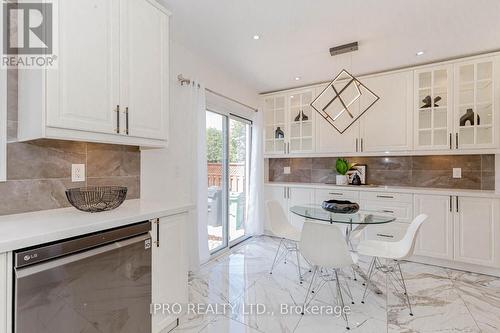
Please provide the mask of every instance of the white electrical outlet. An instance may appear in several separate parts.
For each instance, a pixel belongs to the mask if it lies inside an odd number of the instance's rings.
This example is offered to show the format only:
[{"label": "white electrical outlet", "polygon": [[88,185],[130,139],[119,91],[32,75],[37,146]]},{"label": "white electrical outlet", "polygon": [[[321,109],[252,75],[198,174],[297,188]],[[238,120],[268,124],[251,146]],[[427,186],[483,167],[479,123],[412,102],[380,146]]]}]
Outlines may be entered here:
[{"label": "white electrical outlet", "polygon": [[284,174],[290,174],[291,172],[291,167],[284,167]]},{"label": "white electrical outlet", "polygon": [[85,164],[72,164],[72,170],[71,174],[72,182],[80,182],[85,181]]},{"label": "white electrical outlet", "polygon": [[453,178],[462,178],[462,175],[461,168],[453,168]]}]

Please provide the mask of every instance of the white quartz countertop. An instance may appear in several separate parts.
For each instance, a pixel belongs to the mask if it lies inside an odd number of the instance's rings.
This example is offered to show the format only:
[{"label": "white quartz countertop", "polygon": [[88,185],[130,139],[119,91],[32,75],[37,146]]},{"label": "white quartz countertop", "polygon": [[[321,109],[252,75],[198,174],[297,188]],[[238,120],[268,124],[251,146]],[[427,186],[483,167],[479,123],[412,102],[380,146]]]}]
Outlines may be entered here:
[{"label": "white quartz countertop", "polygon": [[0,216],[0,253],[32,246],[94,232],[152,219],[186,212],[194,208],[194,204],[178,207],[169,207],[164,204],[139,199],[127,200],[119,207],[110,211],[95,213],[88,213],[77,210],[73,207],[10,215]]},{"label": "white quartz countertop", "polygon": [[354,185],[338,186],[334,184],[314,183],[298,183],[290,182],[286,183],[276,182],[266,182],[265,184],[269,186],[281,186],[296,187],[326,189],[348,190],[377,192],[396,193],[430,194],[439,195],[467,196],[472,197],[479,197],[500,198],[500,194],[490,190],[477,190],[459,189],[439,188],[417,187],[389,186],[373,186],[367,185],[356,186]]}]

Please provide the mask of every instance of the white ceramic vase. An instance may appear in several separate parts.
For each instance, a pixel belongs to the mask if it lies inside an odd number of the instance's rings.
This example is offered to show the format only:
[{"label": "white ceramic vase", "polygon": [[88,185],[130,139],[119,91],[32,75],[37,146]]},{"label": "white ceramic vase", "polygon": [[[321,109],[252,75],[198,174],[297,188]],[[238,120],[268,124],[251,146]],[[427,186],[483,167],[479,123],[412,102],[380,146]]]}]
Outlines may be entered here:
[{"label": "white ceramic vase", "polygon": [[348,176],[346,175],[336,175],[336,185],[348,185]]}]

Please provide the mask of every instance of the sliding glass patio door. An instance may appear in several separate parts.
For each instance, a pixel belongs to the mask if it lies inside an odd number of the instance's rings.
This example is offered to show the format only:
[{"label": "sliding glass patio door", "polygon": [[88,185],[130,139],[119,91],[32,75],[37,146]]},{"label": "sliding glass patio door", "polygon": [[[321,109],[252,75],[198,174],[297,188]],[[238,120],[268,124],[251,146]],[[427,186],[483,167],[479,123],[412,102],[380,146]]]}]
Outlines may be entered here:
[{"label": "sliding glass patio door", "polygon": [[224,249],[246,238],[245,229],[247,217],[249,178],[251,134],[251,121],[232,115],[224,115],[213,112],[207,110],[206,120],[208,187],[208,221],[207,225],[209,248],[211,253]]}]

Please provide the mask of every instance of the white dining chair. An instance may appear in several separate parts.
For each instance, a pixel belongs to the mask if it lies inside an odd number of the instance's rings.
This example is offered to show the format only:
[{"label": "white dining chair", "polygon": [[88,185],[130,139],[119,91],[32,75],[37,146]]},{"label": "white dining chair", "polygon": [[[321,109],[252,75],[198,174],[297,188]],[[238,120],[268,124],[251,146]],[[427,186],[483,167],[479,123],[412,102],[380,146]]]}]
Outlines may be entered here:
[{"label": "white dining chair", "polygon": [[[413,254],[417,233],[422,224],[429,217],[424,214],[420,214],[410,224],[404,236],[400,241],[392,242],[373,240],[364,240],[360,241],[357,247],[357,251],[359,254],[373,257],[369,267],[367,280],[365,289],[361,303],[365,302],[367,294],[374,272],[379,271],[386,274],[386,278],[390,278],[391,282],[395,281],[401,288],[404,295],[407,301],[411,317],[413,313],[403,274],[400,266],[399,261],[409,257]],[[386,260],[385,265],[380,262],[381,258]],[[392,283],[396,290],[398,289],[394,283]]]},{"label": "white dining chair", "polygon": [[348,283],[341,284],[340,279],[339,272],[342,268],[346,268],[350,267],[354,264],[352,256],[344,236],[339,228],[325,223],[320,223],[305,221],[303,228],[299,248],[302,255],[313,267],[313,271],[310,283],[306,293],[302,311],[307,307],[325,284],[327,284],[333,294],[332,284],[335,280],[336,290],[336,301],[342,310],[341,314],[346,322],[346,328],[349,329],[349,323],[347,314],[344,310],[345,306],[342,290],[343,288],[351,300],[352,305],[354,303]]},{"label": "white dining chair", "polygon": [[298,243],[300,240],[301,234],[301,230],[300,230],[289,223],[288,219],[280,203],[274,199],[266,202],[267,217],[269,222],[270,230],[274,235],[280,238],[280,242],[274,258],[272,266],[269,273],[272,274],[276,264],[282,261],[286,264],[288,258],[291,253],[295,253],[296,257],[299,281],[301,285],[303,282],[303,277],[301,273],[300,258],[300,254],[298,248]]}]

